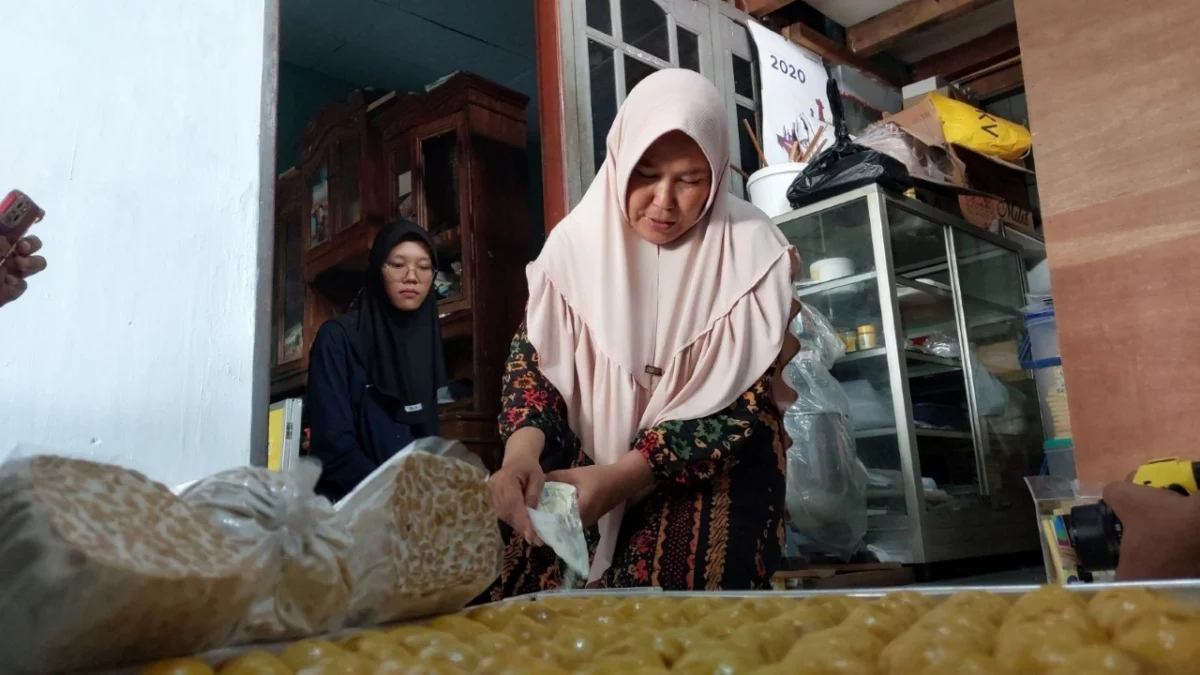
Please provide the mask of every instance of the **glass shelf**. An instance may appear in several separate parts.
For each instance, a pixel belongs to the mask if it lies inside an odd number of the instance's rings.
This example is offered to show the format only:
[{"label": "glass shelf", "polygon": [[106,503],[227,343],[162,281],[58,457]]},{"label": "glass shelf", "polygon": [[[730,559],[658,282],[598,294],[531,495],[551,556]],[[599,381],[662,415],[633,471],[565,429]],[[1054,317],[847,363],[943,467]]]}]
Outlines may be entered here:
[{"label": "glass shelf", "polygon": [[[942,430],[938,429],[929,429],[918,427],[914,430],[915,435],[919,437],[953,439],[963,439],[970,440],[972,436],[971,432],[967,431]],[[900,432],[896,427],[869,429],[856,432],[855,435],[856,439],[869,438],[894,435]]]}]

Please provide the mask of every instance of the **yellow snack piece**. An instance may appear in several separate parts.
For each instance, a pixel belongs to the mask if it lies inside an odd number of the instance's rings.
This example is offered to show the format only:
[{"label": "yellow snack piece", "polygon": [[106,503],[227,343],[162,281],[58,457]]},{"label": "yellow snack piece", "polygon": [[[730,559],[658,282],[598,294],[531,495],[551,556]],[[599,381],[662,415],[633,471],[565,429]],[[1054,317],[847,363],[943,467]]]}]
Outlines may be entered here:
[{"label": "yellow snack piece", "polygon": [[210,666],[205,662],[194,659],[171,659],[157,662],[149,665],[139,671],[139,675],[215,675]]},{"label": "yellow snack piece", "polygon": [[783,662],[801,665],[819,656],[823,658],[828,655],[853,655],[856,659],[872,663],[876,662],[884,646],[882,642],[871,632],[863,629],[845,628],[839,626],[809,634],[800,639],[789,651]]},{"label": "yellow snack piece", "polygon": [[797,639],[790,626],[778,623],[763,622],[743,625],[732,633],[726,641],[757,651],[764,663],[775,663],[781,661],[787,654]]},{"label": "yellow snack piece", "polygon": [[341,647],[326,640],[312,639],[296,642],[284,649],[279,658],[285,665],[294,671],[298,671],[329,658],[339,656],[345,653]]},{"label": "yellow snack piece", "polygon": [[475,668],[481,659],[480,654],[472,647],[457,641],[447,641],[430,644],[419,652],[420,661],[442,664],[447,664],[469,672]]},{"label": "yellow snack piece", "polygon": [[805,599],[803,604],[814,606],[824,610],[835,624],[845,619],[852,610],[865,603],[862,599],[850,596],[828,595],[819,595]]},{"label": "yellow snack piece", "polygon": [[1004,621],[1006,615],[1010,609],[1010,605],[1002,596],[984,591],[966,591],[953,594],[943,602],[930,611],[931,613],[958,610],[983,618],[993,625],[998,626]]},{"label": "yellow snack piece", "polygon": [[694,596],[682,600],[678,606],[678,610],[685,618],[688,625],[694,625],[709,614],[731,605],[731,601],[715,596]]},{"label": "yellow snack piece", "polygon": [[510,604],[504,605],[485,605],[469,611],[466,616],[470,619],[498,631],[506,627],[510,620],[520,612]]},{"label": "yellow snack piece", "polygon": [[795,604],[794,600],[772,597],[766,593],[741,600],[738,604],[738,608],[756,617],[760,620],[766,620],[776,617]]},{"label": "yellow snack piece", "polygon": [[1027,673],[1034,675],[1047,672],[1064,664],[1071,655],[1080,648],[1092,643],[1078,633],[1061,625],[1057,626],[1036,622],[1009,627],[998,636],[994,656],[999,664],[1014,673]]},{"label": "yellow snack piece", "polygon": [[907,608],[874,603],[860,606],[853,610],[840,625],[844,627],[868,630],[886,644],[907,630],[912,624],[916,617],[914,612]]},{"label": "yellow snack piece", "polygon": [[1081,648],[1069,655],[1064,663],[1051,671],[1049,675],[1140,675],[1147,672],[1135,658],[1115,647],[1106,645],[1096,645]]},{"label": "yellow snack piece", "polygon": [[220,665],[217,671],[218,675],[293,675],[293,671],[274,655],[263,651],[253,651],[235,657]]},{"label": "yellow snack piece", "polygon": [[523,644],[547,638],[552,635],[552,629],[545,624],[539,623],[522,614],[514,617],[502,631],[517,642]]},{"label": "yellow snack piece", "polygon": [[1122,632],[1113,639],[1115,646],[1144,661],[1170,673],[1183,672],[1191,673],[1200,672],[1200,621],[1192,613],[1176,607],[1168,610],[1147,612],[1122,628]]},{"label": "yellow snack piece", "polygon": [[[971,653],[962,655],[955,660],[943,660],[920,671],[920,675],[1009,675],[992,657],[982,654]],[[1074,675],[1083,675],[1082,671],[1071,674]]]},{"label": "yellow snack piece", "polygon": [[1106,589],[1096,594],[1087,604],[1087,612],[1099,626],[1112,636],[1124,625],[1134,622],[1146,613],[1172,609],[1172,603],[1161,596],[1143,588],[1117,588]]},{"label": "yellow snack piece", "polygon": [[433,619],[428,625],[430,629],[450,634],[462,642],[470,642],[482,632],[488,631],[488,627],[478,622],[461,615],[444,615]]},{"label": "yellow snack piece", "polygon": [[515,652],[519,646],[513,638],[506,634],[498,632],[489,631],[484,629],[469,642],[484,655],[490,655],[508,652],[508,653]]},{"label": "yellow snack piece", "polygon": [[959,662],[974,654],[987,654],[971,644],[946,639],[937,633],[926,631],[916,631],[902,636],[884,647],[880,655],[878,663],[880,672],[889,675],[908,675],[922,672],[931,668]]},{"label": "yellow snack piece", "polygon": [[751,672],[763,664],[756,654],[752,656],[745,650],[731,648],[728,644],[720,647],[711,647],[694,650],[688,653],[672,666],[671,672],[689,675],[739,675]]},{"label": "yellow snack piece", "polygon": [[1035,618],[1048,613],[1059,613],[1071,607],[1086,609],[1079,594],[1066,590],[1063,586],[1052,585],[1042,587],[1021,597],[1013,604],[1005,618],[1006,623],[1015,620],[1026,620]]},{"label": "yellow snack piece", "polygon": [[375,675],[378,664],[360,655],[344,653],[340,655],[330,657],[308,666],[298,671],[296,675]]},{"label": "yellow snack piece", "polygon": [[911,622],[915,621],[935,607],[933,602],[925,595],[912,591],[899,591],[890,593],[871,604],[872,605],[889,609],[903,618]]},{"label": "yellow snack piece", "polygon": [[340,645],[346,652],[359,654],[377,663],[388,662],[406,662],[412,659],[412,654],[388,635],[379,631],[365,631],[351,636],[343,640]]},{"label": "yellow snack piece", "polygon": [[833,627],[838,624],[825,609],[814,605],[802,605],[781,614],[770,620],[770,623],[786,626],[791,629],[795,637],[799,638],[810,633]]},{"label": "yellow snack piece", "polygon": [[387,637],[397,644],[406,645],[410,642],[420,648],[428,645],[430,640],[443,640],[452,637],[447,634],[422,625],[406,625],[391,630],[385,633]]},{"label": "yellow snack piece", "polygon": [[[654,632],[636,632],[626,636],[616,644],[610,645],[597,652],[597,657],[602,658],[612,655],[640,655],[646,657],[646,665],[653,666],[669,666],[679,659],[685,651],[681,640],[671,633],[664,631]],[[648,655],[654,655],[653,659],[649,659]]]},{"label": "yellow snack piece", "polygon": [[794,661],[789,661],[781,664],[789,670],[783,671],[799,675],[874,675],[877,671],[873,662],[866,658],[852,653],[840,652],[825,652],[812,654]]}]

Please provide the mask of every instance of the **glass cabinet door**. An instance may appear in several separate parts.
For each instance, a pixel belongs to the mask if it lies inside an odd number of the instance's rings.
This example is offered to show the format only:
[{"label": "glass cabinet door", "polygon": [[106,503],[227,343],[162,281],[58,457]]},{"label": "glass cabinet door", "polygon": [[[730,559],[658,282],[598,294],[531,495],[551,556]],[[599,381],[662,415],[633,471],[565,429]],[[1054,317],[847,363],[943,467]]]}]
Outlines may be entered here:
[{"label": "glass cabinet door", "polygon": [[361,141],[356,137],[345,137],[337,145],[338,217],[335,224],[339,232],[358,223],[362,214],[361,166],[362,154]]},{"label": "glass cabinet door", "polygon": [[330,226],[329,172],[327,163],[320,163],[309,176],[308,183],[310,194],[310,209],[308,221],[307,245],[310,250],[328,241],[331,235]]},{"label": "glass cabinet door", "polygon": [[1040,444],[1042,431],[1035,383],[1021,365],[1019,355],[1025,332],[1022,309],[1024,304],[1023,265],[1019,253],[989,241],[956,231],[953,242],[959,280],[958,284],[967,338],[972,347],[972,386],[986,467],[985,474],[989,493],[1023,491],[1023,477],[1037,473],[1041,460]]},{"label": "glass cabinet door", "polygon": [[466,184],[465,166],[459,152],[462,130],[455,119],[426,135],[415,133],[415,157],[420,169],[419,185],[414,184],[412,189],[417,190],[419,223],[432,235],[438,256],[438,268],[434,282],[434,289],[442,306],[443,313],[464,309],[468,299],[465,292],[469,279],[465,278],[464,263],[463,190]]},{"label": "glass cabinet door", "polygon": [[778,223],[779,228],[798,252],[801,260],[801,273],[796,285],[796,296],[806,305],[823,315],[832,325],[845,345],[846,354],[830,369],[849,397],[857,456],[869,470],[868,511],[870,515],[906,515],[908,511],[904,485],[902,453],[894,402],[892,382],[884,336],[875,249],[872,238],[870,198],[857,197],[819,211]]},{"label": "glass cabinet door", "polygon": [[277,349],[277,363],[282,365],[302,360],[304,353],[304,315],[305,285],[302,272],[301,240],[303,221],[299,213],[293,212],[282,215],[282,230],[279,238],[278,267],[277,277],[279,291],[276,314],[278,318]]}]

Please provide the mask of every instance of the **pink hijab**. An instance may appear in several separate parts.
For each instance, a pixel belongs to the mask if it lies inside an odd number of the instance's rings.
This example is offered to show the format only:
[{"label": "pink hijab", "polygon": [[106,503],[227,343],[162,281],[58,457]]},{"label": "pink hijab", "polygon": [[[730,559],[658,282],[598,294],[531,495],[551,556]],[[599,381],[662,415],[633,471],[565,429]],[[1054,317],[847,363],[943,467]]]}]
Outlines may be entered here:
[{"label": "pink hijab", "polygon": [[[607,137],[607,158],[583,199],[550,234],[539,257],[527,269],[530,297],[527,312],[528,337],[539,354],[539,368],[566,400],[570,426],[582,442],[583,451],[599,465],[615,464],[629,450],[638,431],[667,421],[703,418],[728,406],[754,384],[781,352],[791,304],[791,270],[788,241],[761,211],[729,193],[730,140],[726,107],[715,87],[696,72],[674,69],[653,73],[634,88],[620,110]],[[700,146],[712,166],[712,191],[700,222],[676,242],[660,247],[641,239],[631,228],[626,211],[627,184],[636,163],[653,142],[670,131],[683,131]],[[594,581],[610,566],[623,512],[623,506],[600,520],[601,539],[589,577]]]}]

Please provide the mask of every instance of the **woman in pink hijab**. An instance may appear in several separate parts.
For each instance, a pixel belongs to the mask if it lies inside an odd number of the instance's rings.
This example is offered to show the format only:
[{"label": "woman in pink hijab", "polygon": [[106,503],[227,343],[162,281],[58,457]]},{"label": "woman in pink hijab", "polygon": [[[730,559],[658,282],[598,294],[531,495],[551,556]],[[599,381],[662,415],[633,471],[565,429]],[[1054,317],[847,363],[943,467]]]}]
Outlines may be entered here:
[{"label": "woman in pink hijab", "polygon": [[785,238],[761,211],[729,193],[729,128],[724,102],[706,78],[688,70],[667,70],[651,75],[630,92],[607,137],[607,158],[580,204],[552,231],[539,257],[527,269],[530,296],[525,320],[511,345],[500,424],[507,444],[502,469],[491,478],[493,500],[509,539],[502,573],[485,600],[558,587],[563,572],[554,552],[537,540],[525,507],[535,506],[545,480],[576,485],[592,559],[589,582],[606,587],[655,586],[673,590],[746,589],[766,586],[781,555],[785,507],[784,431],[771,391],[791,309],[791,250]]}]

